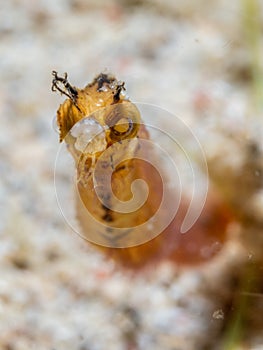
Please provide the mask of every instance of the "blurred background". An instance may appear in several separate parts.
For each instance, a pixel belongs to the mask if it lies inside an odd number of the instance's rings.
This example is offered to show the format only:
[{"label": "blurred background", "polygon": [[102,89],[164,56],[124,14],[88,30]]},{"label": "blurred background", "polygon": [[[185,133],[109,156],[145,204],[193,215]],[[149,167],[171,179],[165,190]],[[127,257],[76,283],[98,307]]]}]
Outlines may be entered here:
[{"label": "blurred background", "polygon": [[[263,86],[262,82],[263,46],[263,6],[260,0],[173,1],[169,0],[96,0],[10,0],[2,2],[0,12],[0,68],[1,78],[0,101],[1,122],[0,145],[0,272],[0,348],[4,350],[70,350],[126,350],[149,349],[154,350],[263,349],[263,284],[262,277],[263,265],[262,250],[263,246],[262,129]],[[52,69],[62,74],[68,72],[70,83],[82,88],[100,72],[111,72],[126,83],[126,89],[132,101],[155,104],[177,115],[189,125],[200,141],[206,153],[211,179],[235,214],[236,221],[229,239],[218,256],[206,265],[185,268],[163,264],[151,272],[132,275],[118,267],[80,239],[65,222],[57,205],[53,182],[54,163],[58,147],[58,136],[53,120],[59,105],[65,99],[51,92]],[[71,185],[61,172],[60,179],[67,189]]]}]

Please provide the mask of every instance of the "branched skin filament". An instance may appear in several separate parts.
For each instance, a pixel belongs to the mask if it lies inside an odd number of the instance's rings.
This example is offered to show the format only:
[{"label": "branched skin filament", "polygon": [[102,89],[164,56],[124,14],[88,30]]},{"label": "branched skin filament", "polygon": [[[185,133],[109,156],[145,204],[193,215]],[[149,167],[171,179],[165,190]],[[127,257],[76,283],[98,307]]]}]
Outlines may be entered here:
[{"label": "branched skin filament", "polygon": [[[152,262],[167,259],[191,263],[199,262],[206,259],[201,254],[201,246],[203,242],[211,244],[215,241],[223,243],[225,236],[225,229],[228,222],[228,217],[225,210],[216,203],[208,204],[216,212],[219,217],[216,229],[210,214],[201,220],[201,224],[195,224],[188,236],[180,236],[180,226],[184,217],[187,207],[185,200],[181,201],[178,211],[174,210],[176,197],[167,187],[165,173],[159,171],[157,158],[147,130],[141,119],[140,113],[136,106],[126,98],[124,84],[111,75],[101,73],[89,84],[83,89],[79,89],[71,85],[67,79],[67,73],[62,78],[53,70],[52,91],[57,90],[68,98],[59,108],[57,112],[57,122],[60,132],[60,141],[65,141],[69,150],[75,161],[77,176],[77,182],[76,211],[82,235],[123,265],[133,268],[138,268]],[[189,238],[196,239],[196,243],[190,242],[195,249],[190,249]],[[214,231],[212,237],[210,231]]]}]

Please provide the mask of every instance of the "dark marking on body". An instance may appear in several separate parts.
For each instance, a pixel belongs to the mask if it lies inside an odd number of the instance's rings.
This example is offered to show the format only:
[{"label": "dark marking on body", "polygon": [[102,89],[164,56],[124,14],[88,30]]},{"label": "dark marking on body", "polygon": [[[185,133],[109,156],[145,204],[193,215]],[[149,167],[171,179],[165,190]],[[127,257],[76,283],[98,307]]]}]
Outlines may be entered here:
[{"label": "dark marking on body", "polygon": [[111,155],[110,154],[110,158],[111,164],[110,162],[112,170],[114,170],[113,156]]},{"label": "dark marking on body", "polygon": [[116,168],[115,172],[118,172],[127,168],[126,167],[125,165],[121,165],[123,166],[118,166],[120,167]]},{"label": "dark marking on body", "polygon": [[108,222],[112,222],[113,220],[111,213],[107,212],[106,213],[102,218],[104,221]]}]

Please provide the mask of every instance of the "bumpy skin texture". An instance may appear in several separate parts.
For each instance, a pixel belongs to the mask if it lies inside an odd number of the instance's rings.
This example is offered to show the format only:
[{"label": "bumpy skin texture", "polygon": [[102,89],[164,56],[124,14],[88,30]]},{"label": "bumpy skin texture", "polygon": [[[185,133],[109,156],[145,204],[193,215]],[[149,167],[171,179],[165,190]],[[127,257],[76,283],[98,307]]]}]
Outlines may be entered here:
[{"label": "bumpy skin texture", "polygon": [[[187,199],[183,199],[175,217],[167,228],[155,238],[141,245],[133,246],[132,237],[119,237],[116,233],[114,228],[128,227],[132,229],[136,226],[146,222],[157,210],[162,199],[163,181],[157,171],[147,162],[135,158],[137,157],[148,159],[144,149],[139,144],[141,139],[149,139],[149,135],[141,120],[138,109],[123,95],[124,84],[117,81],[112,75],[100,74],[88,85],[83,89],[74,88],[68,83],[66,74],[63,79],[53,72],[54,76],[52,90],[58,90],[69,97],[59,108],[57,114],[57,121],[60,131],[60,141],[65,140],[75,160],[78,180],[77,186],[78,192],[76,198],[77,216],[81,229],[81,233],[90,241],[95,241],[99,234],[102,238],[101,245],[93,244],[123,266],[136,269],[167,259],[177,263],[194,264],[208,260],[216,254],[226,238],[226,228],[230,220],[229,211],[215,198],[210,196],[200,217],[190,230],[184,234],[180,234],[180,228],[188,207]],[[69,132],[76,123],[90,115],[103,127],[107,126],[106,136],[107,148],[114,144],[115,148],[108,160],[99,165],[98,172],[101,177],[101,182],[103,186],[103,173],[113,166],[110,159],[119,158],[121,151],[129,159],[120,163],[113,171],[111,181],[112,191],[119,200],[126,201],[131,198],[131,185],[135,179],[143,179],[148,183],[149,195],[143,206],[139,209],[130,213],[115,213],[114,208],[108,209],[98,198],[94,188],[93,173],[98,159],[102,152],[95,152],[90,154],[78,152],[74,147],[74,139]],[[122,140],[136,140],[137,146],[122,148],[118,146]],[[112,192],[102,194],[107,203],[111,205],[112,197]],[[118,248],[105,247],[108,241],[118,242]],[[119,120],[126,120],[126,128],[121,128],[117,125]],[[148,236],[150,227],[139,234]],[[166,211],[173,208],[172,197]],[[121,248],[128,243],[131,247]],[[105,225],[103,230],[98,222]],[[91,217],[97,219],[92,221]],[[163,212],[164,216],[168,213]]]}]

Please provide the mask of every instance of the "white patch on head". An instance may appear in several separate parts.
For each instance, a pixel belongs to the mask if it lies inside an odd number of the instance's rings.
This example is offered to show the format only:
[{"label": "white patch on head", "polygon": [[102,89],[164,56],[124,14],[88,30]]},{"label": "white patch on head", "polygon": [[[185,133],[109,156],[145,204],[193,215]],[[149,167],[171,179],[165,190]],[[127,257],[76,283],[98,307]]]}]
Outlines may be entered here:
[{"label": "white patch on head", "polygon": [[73,137],[76,138],[75,144],[75,148],[79,151],[92,154],[105,150],[107,145],[106,140],[104,128],[95,120],[92,118],[86,118],[81,120],[73,126],[70,132]]}]

